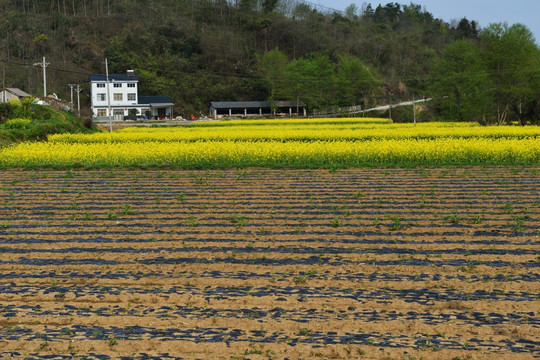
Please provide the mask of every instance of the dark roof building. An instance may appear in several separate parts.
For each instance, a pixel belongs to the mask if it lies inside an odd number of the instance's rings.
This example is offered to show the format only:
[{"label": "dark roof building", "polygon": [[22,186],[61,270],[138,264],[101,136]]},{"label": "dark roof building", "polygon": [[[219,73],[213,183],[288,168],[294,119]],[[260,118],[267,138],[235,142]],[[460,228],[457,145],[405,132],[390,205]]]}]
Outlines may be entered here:
[{"label": "dark roof building", "polygon": [[211,116],[215,118],[227,116],[232,117],[265,116],[277,115],[282,116],[300,116],[301,112],[306,117],[306,104],[301,101],[276,101],[272,102],[266,101],[246,101],[242,102],[211,102],[210,111]]},{"label": "dark roof building", "polygon": [[171,101],[170,97],[168,96],[139,96],[138,101],[139,104],[149,105],[156,104],[173,106],[174,105]]},{"label": "dark roof building", "polygon": [[173,113],[173,104],[169,96],[138,96],[138,102],[139,106],[144,107],[148,107],[149,113],[151,117],[172,117]]}]

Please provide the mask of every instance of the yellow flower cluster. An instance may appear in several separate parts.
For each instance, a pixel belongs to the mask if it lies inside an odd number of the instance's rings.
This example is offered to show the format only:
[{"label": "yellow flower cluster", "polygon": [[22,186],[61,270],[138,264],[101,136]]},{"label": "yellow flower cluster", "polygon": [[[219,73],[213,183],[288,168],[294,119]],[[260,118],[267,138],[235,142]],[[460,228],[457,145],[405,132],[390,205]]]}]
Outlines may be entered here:
[{"label": "yellow flower cluster", "polygon": [[90,135],[72,134],[60,134],[50,136],[49,140],[53,142],[74,143],[108,143],[131,142],[157,142],[232,141],[266,142],[271,141],[280,142],[347,141],[422,139],[461,138],[518,139],[535,138],[540,137],[540,127],[536,126],[519,127],[515,126],[482,127],[467,123],[450,126],[446,123],[429,123],[419,124],[415,127],[411,124],[399,124],[377,125],[352,121],[328,124],[314,121],[308,121],[277,125],[269,121],[263,122],[258,120],[262,123],[257,126],[247,125],[240,122],[229,122],[229,127],[217,122],[215,126],[206,126],[167,128],[128,128],[111,134],[107,133],[98,133]]},{"label": "yellow flower cluster", "polygon": [[25,143],[0,150],[0,167],[111,167],[166,167],[197,168],[263,166],[272,167],[319,167],[449,165],[498,164],[540,164],[540,145],[538,129],[529,127],[481,127],[474,124],[419,124],[416,128],[409,124],[392,124],[382,121],[363,122],[355,119],[328,120],[305,120],[277,125],[271,121],[260,121],[255,125],[248,125],[244,122],[222,122],[212,125],[171,128],[131,128],[111,134],[101,133],[88,135],[70,134],[51,136],[51,141],[46,143]]},{"label": "yellow flower cluster", "polygon": [[0,128],[7,129],[27,129],[29,128],[31,124],[31,120],[30,119],[22,118],[14,118],[16,119],[11,119],[0,125]]}]

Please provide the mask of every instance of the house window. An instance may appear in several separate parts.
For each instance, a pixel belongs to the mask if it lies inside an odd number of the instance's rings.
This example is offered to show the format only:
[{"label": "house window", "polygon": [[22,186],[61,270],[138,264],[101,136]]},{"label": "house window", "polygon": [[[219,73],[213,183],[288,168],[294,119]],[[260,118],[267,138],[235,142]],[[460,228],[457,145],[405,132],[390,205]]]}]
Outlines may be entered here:
[{"label": "house window", "polygon": [[97,83],[97,87],[100,88],[105,88],[105,83]]},{"label": "house window", "polygon": [[98,93],[97,96],[97,101],[105,101],[105,98],[106,94],[104,93]]},{"label": "house window", "polygon": [[135,83],[129,83],[128,82],[127,87],[134,88],[135,87]]},{"label": "house window", "polygon": [[107,110],[105,109],[98,109],[97,112],[97,116],[99,117],[103,117],[107,116]]},{"label": "house window", "polygon": [[121,88],[122,87],[122,83],[114,83],[114,87],[117,88]]},{"label": "house window", "polygon": [[114,101],[122,101],[123,99],[122,93],[114,93]]},{"label": "house window", "polygon": [[136,94],[134,93],[128,93],[127,96],[127,100],[130,101],[136,101]]}]

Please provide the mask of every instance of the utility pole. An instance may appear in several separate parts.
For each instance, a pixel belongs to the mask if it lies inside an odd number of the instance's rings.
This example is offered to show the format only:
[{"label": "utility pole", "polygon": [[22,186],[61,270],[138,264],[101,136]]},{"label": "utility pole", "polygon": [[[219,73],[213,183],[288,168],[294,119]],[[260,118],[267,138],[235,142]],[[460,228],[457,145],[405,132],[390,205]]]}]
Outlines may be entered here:
[{"label": "utility pole", "polygon": [[110,103],[110,93],[109,84],[108,67],[108,63],[107,58],[105,58],[106,78],[106,86],[107,92],[106,90],[107,95],[108,111],[109,121],[110,127],[110,131],[112,134],[112,117]]},{"label": "utility pole", "polygon": [[78,83],[76,86],[77,97],[77,101],[78,107],[77,106],[78,112],[78,116],[80,116],[80,97],[79,95],[82,90],[82,88]]},{"label": "utility pole", "polygon": [[43,77],[44,85],[43,87],[44,91],[44,95],[42,96],[46,97],[47,96],[46,81],[46,68],[49,64],[50,63],[46,63],[46,60],[44,56],[42,62],[35,63],[32,65],[37,66],[41,66],[43,69]]},{"label": "utility pole", "polygon": [[71,92],[71,108],[74,109],[73,96],[73,90],[75,86],[79,86],[76,84],[68,84],[70,88]]},{"label": "utility pole", "polygon": [[2,70],[2,82],[3,80],[2,89],[3,99],[2,103],[5,103],[6,101],[6,96],[5,79],[5,65],[3,65]]}]

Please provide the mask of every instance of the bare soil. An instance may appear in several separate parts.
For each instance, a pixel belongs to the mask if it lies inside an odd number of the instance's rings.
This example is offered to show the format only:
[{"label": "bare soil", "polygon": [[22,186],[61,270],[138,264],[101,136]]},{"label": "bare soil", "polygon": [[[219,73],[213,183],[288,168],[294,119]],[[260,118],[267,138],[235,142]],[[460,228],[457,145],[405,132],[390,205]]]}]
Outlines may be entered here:
[{"label": "bare soil", "polygon": [[532,359],[540,356],[539,281],[540,205],[538,167],[471,167],[427,169],[272,170],[268,169],[194,170],[104,170],[86,171],[8,170],[0,173],[0,358],[5,359],[338,359]]}]

